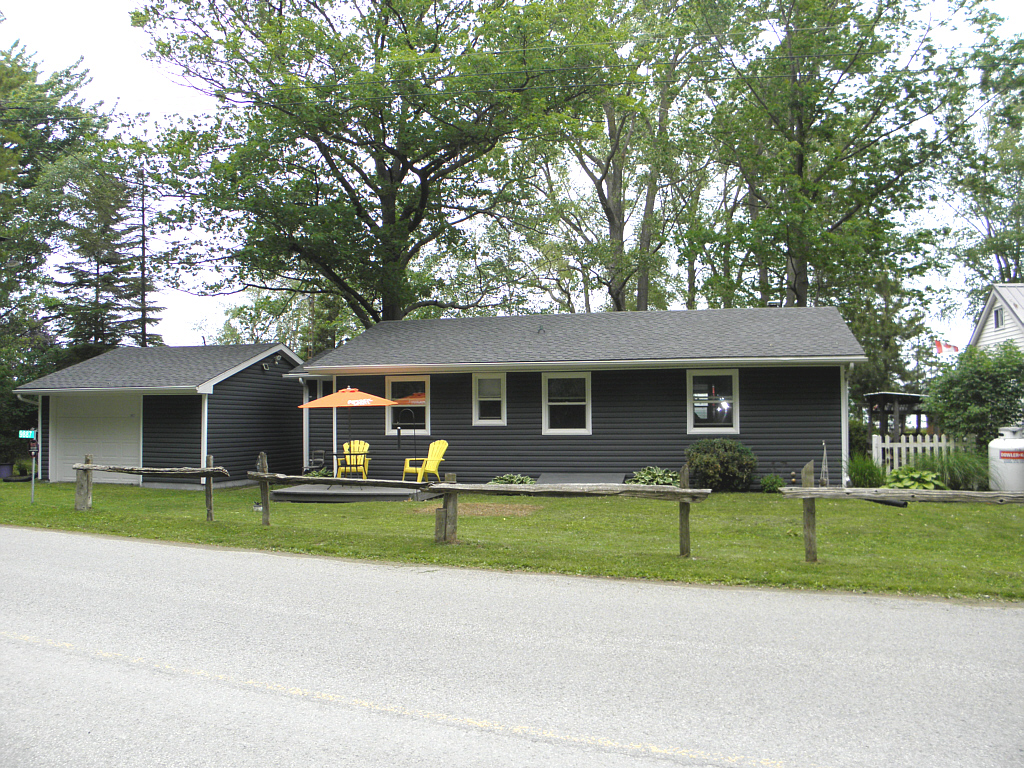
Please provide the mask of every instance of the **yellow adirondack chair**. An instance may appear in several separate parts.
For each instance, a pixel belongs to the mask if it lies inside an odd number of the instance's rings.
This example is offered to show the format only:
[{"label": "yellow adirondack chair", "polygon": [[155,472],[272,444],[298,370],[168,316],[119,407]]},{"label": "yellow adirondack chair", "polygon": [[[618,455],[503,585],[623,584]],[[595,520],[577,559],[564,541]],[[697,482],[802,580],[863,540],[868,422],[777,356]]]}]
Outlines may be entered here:
[{"label": "yellow adirondack chair", "polygon": [[336,477],[352,474],[361,474],[363,479],[368,479],[368,464],[370,460],[368,455],[369,445],[366,441],[354,440],[343,444],[343,455],[337,456]]},{"label": "yellow adirondack chair", "polygon": [[[427,458],[407,458],[404,465],[402,479],[405,480],[406,474],[415,473],[417,482],[422,482],[426,474],[434,474],[440,483],[439,465],[448,446],[448,442],[444,440],[437,440],[430,444]],[[418,462],[419,466],[414,465]]]}]

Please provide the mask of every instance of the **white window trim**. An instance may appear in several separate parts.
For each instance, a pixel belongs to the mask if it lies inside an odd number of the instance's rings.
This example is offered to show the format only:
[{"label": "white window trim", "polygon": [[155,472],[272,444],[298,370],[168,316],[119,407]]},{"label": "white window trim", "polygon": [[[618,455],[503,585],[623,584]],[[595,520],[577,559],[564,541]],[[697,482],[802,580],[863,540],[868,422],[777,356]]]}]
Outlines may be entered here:
[{"label": "white window trim", "polygon": [[[506,373],[474,373],[472,377],[472,403],[473,413],[472,422],[473,426],[507,426],[507,411],[506,406],[507,400]],[[480,401],[478,383],[480,379],[496,379],[500,379],[501,391],[501,414],[500,419],[483,419],[479,417],[479,405]],[[490,401],[495,398],[485,398]]]},{"label": "white window trim", "polygon": [[[563,373],[542,373],[542,435],[592,435],[592,409],[591,376],[590,372],[567,372]],[[581,378],[585,379],[586,395],[586,427],[581,429],[557,429],[549,427],[548,392],[548,381],[553,378],[557,379],[566,378]]]},{"label": "white window trim", "polygon": [[1005,323],[1005,315],[1002,307],[996,307],[993,311],[993,329],[1000,329]]},{"label": "white window trim", "polygon": [[[385,397],[391,400],[391,386],[394,381],[424,381],[426,402],[425,407],[425,428],[416,430],[416,435],[431,435],[431,408],[430,375],[409,375],[389,376],[385,377]],[[385,434],[391,436],[398,435],[397,429],[391,426],[393,422],[391,417],[393,408],[399,408],[403,406],[385,406]]]},{"label": "white window trim", "polygon": [[[687,393],[686,397],[687,419],[687,432],[698,434],[740,434],[740,411],[739,402],[740,398],[738,382],[738,369],[697,369],[695,370],[687,370]],[[693,380],[694,376],[726,376],[732,376],[732,391],[733,425],[725,427],[707,427],[694,425],[694,417]]]}]

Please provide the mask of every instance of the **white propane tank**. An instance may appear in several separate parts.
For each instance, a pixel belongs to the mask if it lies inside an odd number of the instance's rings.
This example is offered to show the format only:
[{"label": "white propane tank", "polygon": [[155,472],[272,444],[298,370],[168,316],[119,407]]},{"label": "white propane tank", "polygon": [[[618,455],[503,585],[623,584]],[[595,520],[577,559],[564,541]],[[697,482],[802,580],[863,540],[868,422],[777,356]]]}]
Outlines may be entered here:
[{"label": "white propane tank", "polygon": [[988,452],[989,460],[990,488],[994,491],[1024,491],[1024,440],[1021,436],[1024,427],[1003,427],[999,429],[1000,436],[989,443]]}]

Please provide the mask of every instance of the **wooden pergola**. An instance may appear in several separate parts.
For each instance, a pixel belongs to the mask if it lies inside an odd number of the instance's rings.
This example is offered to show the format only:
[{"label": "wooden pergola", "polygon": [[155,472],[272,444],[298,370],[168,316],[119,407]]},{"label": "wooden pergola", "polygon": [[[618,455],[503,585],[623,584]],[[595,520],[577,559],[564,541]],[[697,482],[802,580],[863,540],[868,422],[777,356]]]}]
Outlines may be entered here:
[{"label": "wooden pergola", "polygon": [[908,416],[916,416],[916,429],[921,430],[924,395],[908,393],[888,392],[877,392],[864,395],[864,402],[867,407],[869,434],[875,434],[877,422],[877,432],[883,435],[887,434],[895,441],[906,431],[906,424]]}]

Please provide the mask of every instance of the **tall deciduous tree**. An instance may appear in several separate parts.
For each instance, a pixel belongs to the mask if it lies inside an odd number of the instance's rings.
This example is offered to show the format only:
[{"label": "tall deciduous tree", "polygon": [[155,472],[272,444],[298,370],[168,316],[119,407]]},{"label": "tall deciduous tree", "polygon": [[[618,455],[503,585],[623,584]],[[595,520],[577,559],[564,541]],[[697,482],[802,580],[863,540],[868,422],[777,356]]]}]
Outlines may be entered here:
[{"label": "tall deciduous tree", "polygon": [[746,188],[748,223],[760,250],[760,260],[785,264],[787,305],[805,306],[813,296],[816,271],[834,276],[849,269],[855,274],[879,265],[885,255],[868,249],[877,238],[865,235],[875,223],[884,228],[924,207],[929,183],[941,172],[941,165],[965,130],[941,119],[959,110],[969,91],[953,54],[940,55],[919,2],[877,0],[867,4],[850,0],[766,0],[745,6],[743,24],[746,38],[723,40],[722,50],[735,63],[736,75],[729,86],[730,99],[724,103],[719,130],[725,159],[736,167]]},{"label": "tall deciduous tree", "polygon": [[34,426],[35,409],[16,400],[11,389],[52,369],[58,359],[52,335],[48,332],[41,308],[47,287],[45,267],[50,249],[50,242],[66,212],[64,200],[52,196],[41,202],[34,194],[47,170],[55,163],[93,145],[107,123],[95,107],[86,106],[78,93],[89,76],[77,64],[44,77],[33,58],[22,45],[18,44],[0,52],[0,373],[0,453],[25,447],[7,439],[19,429]]},{"label": "tall deciduous tree", "polygon": [[600,71],[596,49],[586,45],[591,27],[600,23],[592,5],[544,0],[515,4],[461,0],[357,0],[283,0],[277,3],[254,3],[244,0],[160,0],[146,4],[133,18],[154,37],[154,55],[179,67],[196,84],[221,98],[224,105],[213,124],[179,129],[166,138],[175,177],[180,180],[184,218],[222,237],[220,253],[251,284],[281,278],[328,281],[363,325],[401,318],[418,308],[450,304],[434,296],[432,276],[420,269],[426,257],[462,245],[461,225],[504,202],[502,144],[582,97]]}]

